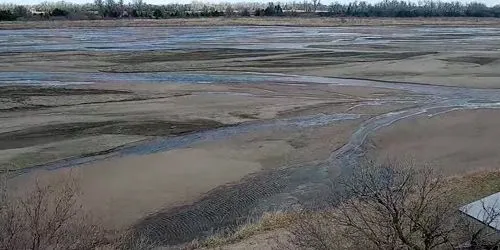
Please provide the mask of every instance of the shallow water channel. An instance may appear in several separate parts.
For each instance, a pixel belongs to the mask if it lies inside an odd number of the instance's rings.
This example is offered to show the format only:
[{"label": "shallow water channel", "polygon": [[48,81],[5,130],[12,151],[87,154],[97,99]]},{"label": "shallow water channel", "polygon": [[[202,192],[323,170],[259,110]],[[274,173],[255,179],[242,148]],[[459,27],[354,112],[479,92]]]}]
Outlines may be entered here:
[{"label": "shallow water channel", "polygon": [[[169,243],[179,243],[236,225],[252,215],[258,215],[265,211],[287,209],[298,200],[303,204],[313,206],[324,193],[332,179],[328,170],[333,166],[341,166],[342,171],[348,172],[350,166],[357,163],[363,152],[363,146],[367,138],[378,130],[400,120],[420,115],[433,116],[459,109],[500,108],[500,89],[477,89],[417,84],[285,74],[268,74],[256,72],[237,73],[219,72],[159,72],[151,73],[59,72],[55,69],[51,72],[26,72],[0,71],[0,85],[64,85],[106,82],[129,83],[139,82],[164,84],[173,83],[219,84],[280,82],[286,84],[320,84],[391,89],[410,93],[406,98],[372,100],[358,105],[371,105],[407,102],[413,104],[411,108],[381,114],[364,121],[356,130],[345,145],[332,153],[328,159],[299,166],[287,166],[274,170],[267,170],[244,179],[241,183],[210,191],[200,200],[190,205],[162,211],[147,218],[137,225],[137,230],[154,240]],[[474,41],[478,39],[488,39],[499,34],[498,29],[476,28],[414,28],[396,32],[387,27],[383,36],[370,32],[359,32],[345,28],[243,27],[222,27],[218,28],[150,28],[143,30],[139,28],[99,29],[24,30],[0,31],[0,53],[4,54],[67,51],[99,51],[103,52],[122,51],[213,48],[290,49],[314,50],[319,47],[334,44],[384,44],[402,42],[418,37],[424,46],[435,43],[437,37],[446,39],[446,43],[461,43],[465,49],[474,47]],[[159,138],[120,148],[103,155],[71,159],[37,167],[52,169],[77,166],[104,158],[147,154],[187,147],[195,143],[225,139],[235,135],[280,127],[301,128],[323,126],[346,120],[359,119],[363,114],[340,114],[318,115],[285,119],[252,122],[171,138]],[[463,37],[456,36],[457,32]]]}]

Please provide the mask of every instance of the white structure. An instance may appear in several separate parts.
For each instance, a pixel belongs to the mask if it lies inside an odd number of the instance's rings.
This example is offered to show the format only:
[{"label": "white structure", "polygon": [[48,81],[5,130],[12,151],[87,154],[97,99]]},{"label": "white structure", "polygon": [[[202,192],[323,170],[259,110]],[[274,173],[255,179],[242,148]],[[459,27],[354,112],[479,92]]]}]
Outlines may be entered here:
[{"label": "white structure", "polygon": [[482,223],[496,230],[497,232],[500,231],[500,192],[491,195],[483,198],[479,200],[475,201],[460,208],[460,211]]},{"label": "white structure", "polygon": [[46,12],[40,11],[35,10],[37,9],[30,9],[30,13],[33,15],[46,15]]}]

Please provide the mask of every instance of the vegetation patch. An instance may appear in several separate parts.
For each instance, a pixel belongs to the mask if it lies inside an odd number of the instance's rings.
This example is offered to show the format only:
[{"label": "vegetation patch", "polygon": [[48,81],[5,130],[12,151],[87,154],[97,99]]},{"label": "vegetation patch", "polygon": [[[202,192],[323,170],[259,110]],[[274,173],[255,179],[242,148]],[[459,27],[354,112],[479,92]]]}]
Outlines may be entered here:
[{"label": "vegetation patch", "polygon": [[219,233],[199,242],[198,244],[200,247],[211,248],[216,248],[224,246],[238,242],[249,238],[252,236],[266,232],[275,230],[279,229],[288,228],[296,222],[299,217],[296,213],[275,212],[273,213],[266,213],[257,221],[253,222],[249,222],[236,229],[235,231],[228,233]]},{"label": "vegetation patch", "polygon": [[269,3],[241,4],[201,4],[197,3],[187,4],[172,4],[154,5],[146,4],[141,0],[135,1],[131,4],[125,5],[123,1],[104,0],[97,0],[92,4],[71,4],[65,3],[43,4],[27,6],[17,5],[0,5],[0,21],[31,20],[50,20],[69,19],[73,20],[134,18],[155,19],[178,18],[237,17],[264,16],[268,17],[272,16],[307,17],[317,16],[324,17],[447,17],[500,17],[500,9],[498,5],[490,7],[482,3],[475,2],[464,4],[433,1],[418,3],[402,1],[381,1],[377,3],[355,2],[341,4],[339,3],[323,4],[318,0],[280,4]]},{"label": "vegetation patch", "polygon": [[459,205],[463,205],[484,197],[500,191],[500,171],[496,170],[491,170],[489,171],[481,171],[467,174],[463,176],[458,176],[450,178],[446,183],[448,189],[453,190],[454,199]]}]

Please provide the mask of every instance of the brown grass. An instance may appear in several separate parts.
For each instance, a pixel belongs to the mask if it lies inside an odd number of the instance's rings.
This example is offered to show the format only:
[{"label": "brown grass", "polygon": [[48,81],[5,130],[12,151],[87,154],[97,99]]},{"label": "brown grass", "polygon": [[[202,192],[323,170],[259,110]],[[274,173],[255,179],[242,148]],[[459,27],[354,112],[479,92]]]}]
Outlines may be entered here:
[{"label": "brown grass", "polygon": [[460,206],[500,191],[500,170],[483,170],[462,176],[458,176],[452,177],[446,181],[446,186],[451,190],[453,190],[454,198]]},{"label": "brown grass", "polygon": [[222,233],[216,234],[206,239],[201,242],[196,242],[197,247],[212,248],[216,248],[224,246],[238,242],[249,238],[255,235],[260,234],[271,231],[290,227],[296,222],[298,218],[298,214],[294,213],[276,212],[272,213],[266,213],[257,221],[247,223],[243,225],[233,232],[228,234],[229,233]]},{"label": "brown grass", "polygon": [[403,26],[437,25],[454,26],[481,26],[485,25],[492,26],[500,26],[500,19],[490,18],[356,18],[352,17],[346,18],[322,18],[318,17],[312,18],[304,18],[284,17],[280,18],[272,17],[261,18],[253,17],[251,18],[208,18],[186,19],[165,19],[161,20],[143,19],[102,20],[82,20],[74,21],[64,20],[52,21],[4,22],[0,23],[0,29],[60,28],[84,28],[93,27],[97,28],[106,27],[145,27],[208,26],[293,26],[316,27],[358,26],[392,26],[396,25]]},{"label": "brown grass", "polygon": [[[312,213],[305,213],[301,214],[294,212],[277,212],[273,213],[267,213],[259,220],[245,224],[232,233],[222,233],[216,234],[203,241],[194,241],[188,248],[218,248],[225,247],[230,248],[231,245],[239,242],[243,242],[257,235],[263,234],[273,231],[278,231],[283,228],[285,233],[296,226],[299,221],[305,217],[317,221],[325,219],[320,214]],[[496,192],[500,191],[500,170],[489,170],[470,173],[462,176],[456,176],[448,178],[444,180],[444,188],[451,190],[458,207]],[[345,232],[345,228],[338,227],[338,234],[331,232],[332,239],[335,239],[336,244],[341,244],[347,248],[353,248],[352,242],[348,242],[342,238],[341,232]],[[280,244],[288,245],[290,243],[284,242],[280,242]],[[282,237],[291,241],[290,236]]]}]

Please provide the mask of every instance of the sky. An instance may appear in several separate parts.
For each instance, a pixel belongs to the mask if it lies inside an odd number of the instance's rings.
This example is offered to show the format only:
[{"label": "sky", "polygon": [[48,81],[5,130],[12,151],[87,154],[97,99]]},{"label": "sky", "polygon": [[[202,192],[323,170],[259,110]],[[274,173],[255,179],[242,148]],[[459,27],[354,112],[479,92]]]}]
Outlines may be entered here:
[{"label": "sky", "polygon": [[[36,4],[47,1],[50,2],[56,2],[56,0],[0,0],[0,4],[3,3],[28,4]],[[152,4],[157,4],[180,3],[191,3],[193,0],[143,0],[146,2]],[[231,3],[238,2],[269,2],[269,0],[203,0],[202,2],[218,3],[219,2],[227,2]],[[500,0],[457,0],[464,3],[475,2],[480,2],[485,4],[489,6],[494,6],[492,5],[500,4]],[[332,2],[338,2],[343,3],[350,2],[354,2],[354,0],[322,0],[321,2],[324,4],[328,4]],[[94,0],[65,0],[66,2],[79,3],[90,3]],[[294,0],[281,0],[279,1],[273,1],[276,2],[291,2]],[[367,2],[378,2],[381,0],[364,0]],[[302,0],[296,0],[296,2],[302,2]],[[416,2],[416,0],[410,0]],[[440,0],[445,2],[446,0]],[[448,0],[450,1],[456,1],[454,0]],[[127,2],[127,0],[124,1]]]}]

